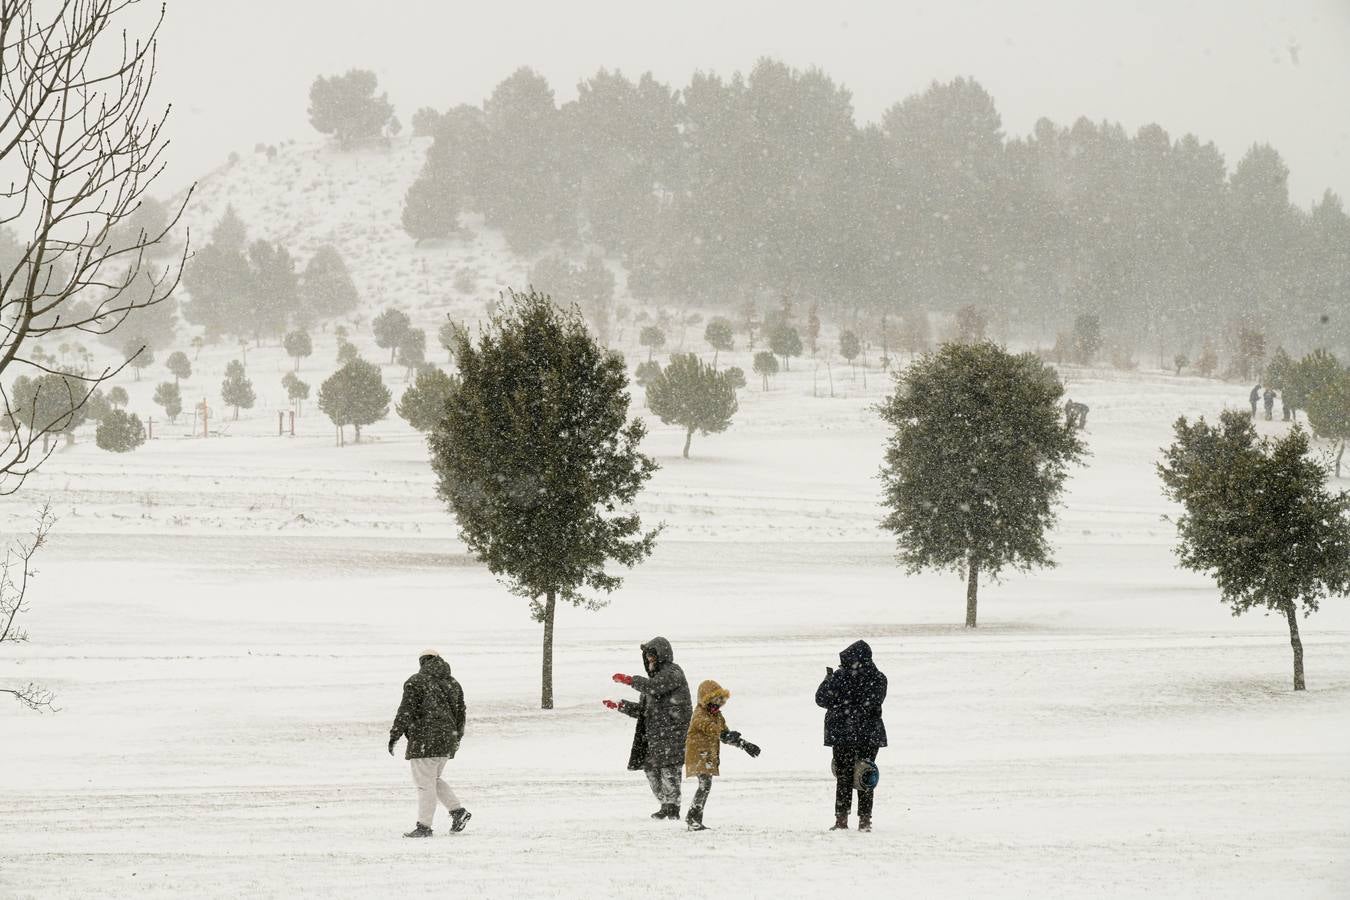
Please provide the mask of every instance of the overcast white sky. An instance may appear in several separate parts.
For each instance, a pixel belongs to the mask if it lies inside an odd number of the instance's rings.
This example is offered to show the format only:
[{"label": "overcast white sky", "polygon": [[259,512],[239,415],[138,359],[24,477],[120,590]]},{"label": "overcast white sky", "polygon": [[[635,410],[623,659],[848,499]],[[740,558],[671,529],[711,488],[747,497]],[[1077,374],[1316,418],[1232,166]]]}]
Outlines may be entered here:
[{"label": "overcast white sky", "polygon": [[158,99],[174,102],[170,183],[180,185],[224,160],[231,150],[249,151],[256,142],[315,136],[306,122],[307,89],[314,76],[360,67],[375,70],[405,124],[416,107],[480,103],[495,84],[526,63],[547,76],[561,103],[574,96],[576,82],[604,65],[634,76],[648,70],[678,88],[696,68],[728,74],[768,54],[799,68],[817,65],[851,90],[859,121],[877,120],[886,107],[936,80],[972,75],[993,94],[1009,134],[1025,134],[1041,115],[1066,125],[1081,115],[1122,122],[1130,131],[1153,121],[1176,137],[1190,131],[1219,145],[1231,168],[1254,141],[1273,143],[1292,170],[1291,196],[1305,206],[1330,186],[1350,203],[1350,0],[1144,0],[1108,2],[1069,0],[891,2],[727,0],[603,0],[484,0],[477,2],[417,0],[168,0],[168,18],[161,37]]}]

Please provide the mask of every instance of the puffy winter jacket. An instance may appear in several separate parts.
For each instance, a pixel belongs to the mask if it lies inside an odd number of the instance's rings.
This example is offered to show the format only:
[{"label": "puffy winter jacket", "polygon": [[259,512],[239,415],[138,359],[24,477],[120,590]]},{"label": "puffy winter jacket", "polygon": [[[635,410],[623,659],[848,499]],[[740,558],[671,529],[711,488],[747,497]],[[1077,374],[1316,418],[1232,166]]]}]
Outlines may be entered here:
[{"label": "puffy winter jacket", "polygon": [[[729,698],[730,693],[713,680],[705,680],[698,686],[698,704],[692,715],[686,740],[685,763],[687,777],[695,777],[699,775],[719,775],[721,737],[728,732],[725,718],[720,709]],[[716,705],[720,710],[715,714],[708,711],[708,705]]]},{"label": "puffy winter jacket", "polygon": [[821,683],[816,693],[816,704],[826,709],[824,728],[824,745],[834,747],[865,748],[887,746],[886,730],[882,717],[882,708],[887,694],[887,678],[875,667],[870,646],[860,639],[840,653],[840,666]]},{"label": "puffy winter jacket", "polygon": [[657,637],[640,646],[645,669],[648,652],[655,654],[656,662],[646,676],[634,676],[631,686],[641,694],[639,701],[620,701],[620,711],[638,720],[627,768],[634,770],[680,766],[684,758],[686,737],[692,712],[692,704],[687,680],[681,668],[673,660],[673,649],[668,639]]},{"label": "puffy winter jacket", "polygon": [[450,666],[439,656],[423,656],[420,661],[420,670],[405,681],[401,701],[390,732],[391,742],[407,735],[406,759],[455,756],[465,729],[466,709],[461,685],[452,677]]}]

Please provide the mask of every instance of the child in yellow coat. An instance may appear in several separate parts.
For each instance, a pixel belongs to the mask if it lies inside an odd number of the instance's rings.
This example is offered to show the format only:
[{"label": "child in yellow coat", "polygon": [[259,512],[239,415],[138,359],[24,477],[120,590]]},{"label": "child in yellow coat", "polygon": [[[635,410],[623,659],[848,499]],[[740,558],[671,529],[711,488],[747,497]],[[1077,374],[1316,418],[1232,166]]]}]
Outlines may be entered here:
[{"label": "child in yellow coat", "polygon": [[705,830],[702,820],[703,811],[712,786],[712,777],[719,775],[720,744],[724,743],[741,748],[753,758],[759,756],[760,748],[742,738],[739,732],[729,731],[721,710],[731,694],[714,681],[705,679],[699,686],[697,693],[697,705],[691,718],[686,741],[686,776],[698,778],[698,787],[686,817],[689,831]]}]

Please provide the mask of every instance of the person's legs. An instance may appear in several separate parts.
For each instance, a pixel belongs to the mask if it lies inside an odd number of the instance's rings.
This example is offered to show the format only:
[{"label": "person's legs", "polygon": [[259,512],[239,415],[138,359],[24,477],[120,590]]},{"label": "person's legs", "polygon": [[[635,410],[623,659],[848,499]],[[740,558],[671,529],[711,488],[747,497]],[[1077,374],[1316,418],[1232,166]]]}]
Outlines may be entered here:
[{"label": "person's legs", "polygon": [[676,766],[662,768],[663,785],[668,799],[664,801],[678,808],[681,801],[681,780],[680,775],[681,767]]},{"label": "person's legs", "polygon": [[448,757],[438,758],[439,764],[436,768],[436,778],[435,787],[437,796],[446,809],[452,812],[462,808],[462,804],[446,781],[441,777],[448,761]]},{"label": "person's legs", "polygon": [[837,819],[846,820],[851,810],[853,789],[853,770],[856,763],[856,752],[847,747],[833,747],[833,768],[836,778],[836,786],[835,809]]},{"label": "person's legs", "polygon": [[436,781],[438,773],[437,763],[442,761],[435,758],[410,759],[412,778],[417,790],[418,806],[418,823],[429,828],[433,822],[437,800]]},{"label": "person's legs", "polygon": [[711,775],[698,775],[698,787],[692,801],[690,809],[692,813],[695,809],[701,813],[705,806],[711,790],[713,780]]},{"label": "person's legs", "polygon": [[645,768],[644,772],[654,797],[663,804],[667,802],[665,798],[665,791],[663,785],[662,774],[662,770],[658,768]]}]

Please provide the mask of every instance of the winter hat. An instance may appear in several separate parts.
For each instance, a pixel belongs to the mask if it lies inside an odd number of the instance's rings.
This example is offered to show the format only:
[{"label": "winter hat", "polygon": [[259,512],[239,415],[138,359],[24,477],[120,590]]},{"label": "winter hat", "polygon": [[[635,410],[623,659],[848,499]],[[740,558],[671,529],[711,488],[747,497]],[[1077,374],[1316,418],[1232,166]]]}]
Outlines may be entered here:
[{"label": "winter hat", "polygon": [[429,657],[433,657],[440,658],[440,654],[437,650],[428,648],[422,651],[422,652],[419,656],[419,660]]}]

